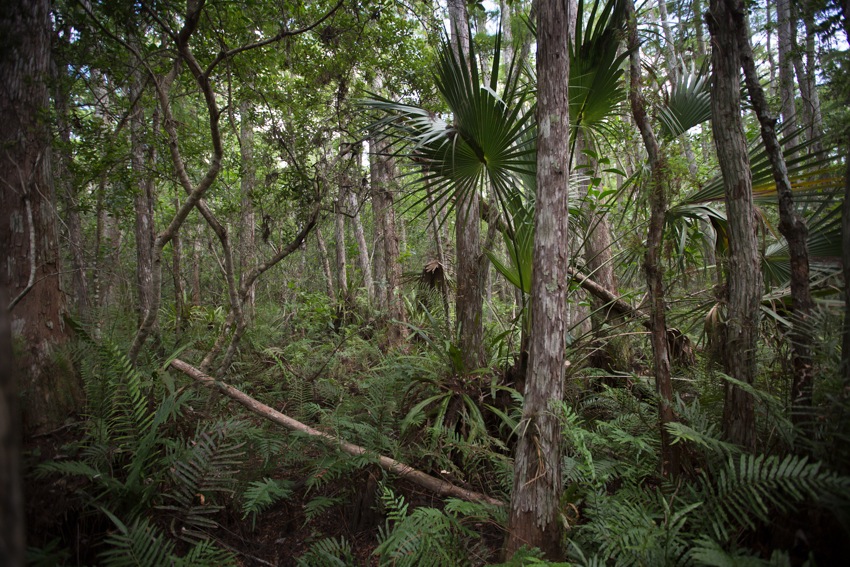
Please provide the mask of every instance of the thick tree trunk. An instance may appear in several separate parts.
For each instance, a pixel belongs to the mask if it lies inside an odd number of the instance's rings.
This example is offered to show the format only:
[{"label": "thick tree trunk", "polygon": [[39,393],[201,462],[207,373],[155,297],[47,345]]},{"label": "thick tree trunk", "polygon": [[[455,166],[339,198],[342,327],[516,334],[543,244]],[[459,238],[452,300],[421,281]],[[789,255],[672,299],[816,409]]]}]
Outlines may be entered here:
[{"label": "thick tree trunk", "polygon": [[[792,191],[785,162],[775,129],[776,120],[770,113],[770,109],[761,85],[750,41],[749,27],[743,5],[737,4],[732,15],[736,23],[742,63],[749,95],[760,124],[762,137],[771,163],[772,174],[776,183],[780,217],[779,230],[788,243],[791,269],[791,293],[793,317],[793,328],[789,337],[794,369],[794,378],[792,384],[792,402],[794,406],[811,406],[813,373],[811,357],[811,334],[807,328],[814,306],[809,283],[809,261],[807,243],[808,231],[804,218],[795,211]],[[793,412],[795,418],[805,417],[804,412]]]},{"label": "thick tree trunk", "polygon": [[[255,236],[256,220],[253,203],[253,194],[256,182],[256,165],[254,161],[254,132],[253,125],[250,119],[250,110],[249,101],[243,98],[240,104],[240,148],[242,167],[242,174],[240,191],[241,195],[241,203],[239,241],[240,287],[245,275],[256,265],[256,247]],[[249,322],[253,318],[257,290],[254,285],[248,289],[248,300],[244,308],[244,315]]]},{"label": "thick tree trunk", "polygon": [[[0,535],[0,565],[11,567],[24,567],[26,554],[25,535],[25,515],[21,469],[21,429],[19,410],[19,396],[16,370],[13,352],[11,326],[8,313],[5,308],[9,300],[5,288],[0,288]],[[4,245],[0,242],[0,254],[6,255],[7,251]]]},{"label": "thick tree trunk", "polygon": [[51,166],[50,130],[44,120],[49,115],[48,83],[50,68],[51,18],[48,0],[6,1],[0,9],[0,37],[4,38],[4,47],[0,52],[0,75],[3,81],[3,94],[0,98],[0,199],[0,242],[4,252],[0,256],[0,288],[6,288],[12,300],[3,304],[0,308],[9,310],[13,335],[21,342],[17,360],[21,382],[20,400],[25,429],[32,431],[53,429],[81,406],[82,389],[69,360],[61,351],[69,336],[63,320],[66,310],[65,296],[61,290],[54,189]]},{"label": "thick tree trunk", "polygon": [[[728,306],[726,319],[723,360],[725,373],[746,384],[754,384],[757,368],[757,339],[762,280],[756,231],[757,223],[753,203],[751,174],[741,113],[740,86],[741,60],[734,15],[741,10],[740,0],[712,0],[708,22],[712,38],[712,123],[716,149],[724,181],[729,234],[728,283]],[[727,383],[723,420],[723,428],[727,439],[753,451],[756,445],[754,404],[752,396],[740,388]]]},{"label": "thick tree trunk", "polygon": [[654,365],[656,388],[659,398],[659,420],[662,449],[660,468],[663,476],[674,476],[679,473],[680,465],[679,445],[672,445],[667,425],[674,422],[672,378],[665,310],[664,271],[661,262],[661,249],[663,241],[663,232],[667,205],[668,165],[665,157],[662,153],[647,115],[645,101],[641,91],[640,68],[640,46],[637,31],[637,24],[633,0],[628,0],[626,7],[628,22],[628,44],[630,51],[630,80],[629,97],[634,120],[640,132],[648,155],[651,172],[649,201],[651,210],[647,239],[647,249],[644,259],[643,266],[647,282],[650,317],[649,323]]},{"label": "thick tree trunk", "polygon": [[538,125],[537,186],[531,304],[532,325],[529,366],[514,466],[514,479],[505,552],[508,558],[522,546],[539,547],[550,560],[561,558],[559,508],[562,489],[562,464],[560,424],[551,406],[563,399],[566,331],[565,324],[567,294],[569,285],[567,272],[569,147],[569,109],[567,88],[569,75],[568,34],[563,33],[570,20],[566,3],[560,0],[543,0],[539,3],[537,24],[538,36],[537,65],[538,88],[537,121]]}]

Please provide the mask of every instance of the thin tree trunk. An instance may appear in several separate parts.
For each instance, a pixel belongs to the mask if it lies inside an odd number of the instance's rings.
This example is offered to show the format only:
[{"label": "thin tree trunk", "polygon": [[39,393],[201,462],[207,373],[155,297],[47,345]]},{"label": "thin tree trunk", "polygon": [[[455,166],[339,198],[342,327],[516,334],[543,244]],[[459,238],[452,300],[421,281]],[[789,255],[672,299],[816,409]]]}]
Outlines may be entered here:
[{"label": "thin tree trunk", "polygon": [[692,5],[694,21],[697,49],[699,55],[704,57],[707,53],[707,48],[704,36],[703,25],[704,15],[702,12],[702,0],[692,0]]},{"label": "thin tree trunk", "polygon": [[130,97],[136,103],[130,113],[131,163],[136,182],[136,192],[134,198],[136,254],[136,281],[138,302],[137,307],[137,317],[140,326],[151,309],[154,302],[153,276],[154,206],[153,183],[145,150],[145,145],[154,146],[146,143],[145,123],[146,119],[142,103],[142,95],[143,81],[140,70],[136,70],[131,78]]},{"label": "thin tree trunk", "polygon": [[344,195],[340,195],[335,202],[334,227],[335,247],[337,286],[340,296],[341,301],[346,302],[349,296],[349,292],[347,274],[347,261],[345,231],[345,219],[343,205]]},{"label": "thin tree trunk", "polygon": [[537,184],[531,304],[532,325],[529,366],[514,465],[514,479],[505,552],[509,558],[523,545],[540,548],[549,560],[561,559],[559,508],[562,484],[561,426],[551,405],[562,402],[564,391],[565,345],[567,331],[564,324],[568,286],[568,201],[569,157],[569,109],[567,88],[569,75],[569,36],[563,32],[569,21],[567,4],[560,0],[540,0],[537,23],[538,36],[537,65],[538,88],[537,119],[539,126],[537,142]]},{"label": "thin tree trunk", "polygon": [[72,300],[76,316],[84,321],[88,319],[91,304],[89,296],[81,220],[78,201],[78,191],[74,185],[70,168],[72,158],[70,154],[71,146],[71,130],[69,120],[68,100],[64,76],[55,64],[53,70],[54,92],[54,106],[56,110],[56,119],[61,145],[57,153],[55,177],[59,186],[58,197],[63,207],[68,243],[70,251]]},{"label": "thin tree trunk", "polygon": [[368,246],[365,237],[363,226],[361,221],[360,208],[357,195],[354,191],[350,191],[348,195],[349,199],[349,206],[351,210],[351,221],[355,238],[358,248],[358,258],[363,279],[363,285],[367,292],[368,299],[370,304],[374,303],[375,293],[371,270],[372,270]]},{"label": "thin tree trunk", "polygon": [[[174,292],[175,318],[175,332],[179,334],[182,330],[184,323],[184,315],[185,311],[184,298],[184,292],[182,280],[182,242],[179,230],[172,241],[172,276]],[[180,208],[179,197],[174,198],[175,210]]]},{"label": "thin tree trunk", "polygon": [[770,74],[769,88],[771,89],[771,96],[775,96],[776,88],[776,64],[772,45],[773,31],[773,24],[771,18],[771,7],[774,2],[771,0],[766,0],[765,11],[766,23],[765,27],[767,60]]},{"label": "thin tree trunk", "polygon": [[[386,266],[384,249],[385,219],[385,204],[379,187],[386,182],[384,175],[385,166],[381,163],[388,158],[383,155],[385,151],[385,143],[374,139],[370,143],[370,180],[373,216],[373,227],[374,255],[372,264],[374,271],[374,282],[376,291],[377,307],[383,311],[387,309],[386,278]],[[373,87],[380,88],[380,84],[377,80]]]},{"label": "thin tree trunk", "polygon": [[[850,281],[850,132],[848,136],[845,140],[845,178],[844,197],[842,205],[842,262],[844,281],[844,297],[845,305],[841,363],[844,388],[850,388],[850,285],[846,284]],[[845,31],[846,41],[850,42],[850,0],[844,0],[841,4],[843,26]],[[846,93],[846,104],[850,105],[850,93]]]},{"label": "thin tree trunk", "polygon": [[[792,26],[791,17],[791,0],[776,0],[777,12],[777,24],[779,67],[779,76],[781,107],[783,126],[787,126],[786,133],[791,133],[796,127],[795,85],[794,83]],[[796,137],[788,138],[788,143],[791,148],[796,145]]]},{"label": "thin tree trunk", "polygon": [[[711,0],[709,27],[712,37],[712,122],[716,149],[724,181],[729,235],[728,274],[728,312],[726,317],[723,361],[725,373],[746,384],[754,384],[757,370],[757,347],[759,312],[762,280],[756,231],[757,223],[753,202],[751,174],[741,113],[740,86],[741,61],[734,14],[742,10],[740,0]],[[741,388],[727,383],[723,420],[724,433],[728,440],[753,451],[756,445],[754,403],[752,396]]]},{"label": "thin tree trunk", "polygon": [[50,58],[51,28],[50,3],[46,0],[21,0],[5,2],[0,20],[0,35],[6,43],[0,53],[0,75],[3,79],[3,94],[0,98],[0,235],[0,288],[7,290],[11,299],[0,307],[9,312],[14,339],[22,346],[17,355],[17,371],[21,379],[19,400],[24,427],[27,431],[46,431],[59,426],[82,405],[82,388],[63,349],[69,337],[63,318],[67,311],[65,294],[61,291],[59,252],[51,158],[51,134],[45,119],[49,114],[48,82],[51,70]]},{"label": "thin tree trunk", "polygon": [[659,398],[659,422],[662,447],[660,469],[663,476],[677,476],[680,471],[680,453],[678,445],[673,445],[667,426],[674,421],[672,378],[665,310],[664,271],[661,262],[661,250],[663,242],[663,231],[667,206],[668,164],[659,146],[647,115],[644,97],[641,91],[640,48],[633,0],[628,0],[626,5],[628,32],[628,44],[630,51],[630,78],[629,97],[634,120],[640,132],[648,155],[651,172],[649,199],[651,211],[647,239],[647,248],[643,264],[648,287],[648,297],[650,316],[650,334],[653,354],[656,388]]},{"label": "thin tree trunk", "polygon": [[330,265],[328,252],[326,244],[322,234],[320,228],[316,227],[315,233],[316,233],[318,248],[326,285],[326,292],[332,305],[336,302],[336,295],[334,289],[333,277]]},{"label": "thin tree trunk", "polygon": [[[456,213],[455,232],[457,255],[456,280],[456,313],[458,325],[458,340],[464,367],[468,373],[484,366],[483,325],[483,295],[480,258],[481,254],[479,197],[477,187],[463,193],[455,195],[455,207]],[[469,33],[466,3],[462,0],[449,0],[448,5],[452,45],[465,66],[469,60]]]},{"label": "thin tree trunk", "polygon": [[[811,356],[811,334],[808,327],[814,305],[809,284],[809,261],[807,243],[808,231],[804,218],[795,211],[792,190],[785,162],[775,129],[776,120],[770,113],[770,109],[760,82],[750,42],[750,34],[743,6],[738,5],[739,11],[732,12],[736,23],[743,67],[750,98],[759,121],[765,148],[770,159],[772,172],[777,188],[780,217],[779,230],[788,243],[791,269],[791,292],[793,319],[793,328],[789,337],[794,369],[794,377],[792,385],[792,403],[796,406],[811,406],[813,376]],[[796,418],[805,417],[804,413],[794,412]]]},{"label": "thin tree trunk", "polygon": [[449,301],[449,290],[446,272],[447,263],[446,262],[442,238],[440,230],[438,212],[435,208],[430,191],[427,195],[427,203],[429,211],[431,215],[431,224],[433,229],[434,235],[437,258],[442,267],[444,276],[440,279],[441,289],[441,298],[443,306],[446,325],[451,330],[451,321]]},{"label": "thin tree trunk", "polygon": [[[256,264],[256,247],[255,236],[256,220],[253,203],[253,194],[256,183],[256,165],[254,161],[254,132],[253,125],[250,119],[250,105],[246,97],[240,101],[240,135],[239,139],[242,167],[241,188],[240,186],[241,200],[239,242],[240,286],[245,274],[250,271]],[[249,322],[253,319],[256,296],[256,288],[252,285],[248,290],[248,300],[244,308],[244,315]]]},{"label": "thin tree trunk", "polygon": [[200,307],[202,303],[201,294],[201,251],[202,245],[201,236],[201,228],[199,227],[196,235],[193,240],[192,259],[192,272],[191,289],[192,305],[195,307]]}]

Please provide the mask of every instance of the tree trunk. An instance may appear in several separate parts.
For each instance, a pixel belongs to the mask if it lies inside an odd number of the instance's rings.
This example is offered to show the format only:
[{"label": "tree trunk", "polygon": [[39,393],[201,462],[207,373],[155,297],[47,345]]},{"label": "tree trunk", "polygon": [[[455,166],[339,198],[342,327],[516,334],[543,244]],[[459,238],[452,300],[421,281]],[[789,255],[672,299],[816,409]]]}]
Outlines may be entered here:
[{"label": "tree trunk", "polygon": [[[372,139],[369,144],[370,148],[370,185],[372,202],[374,254],[373,258],[374,280],[375,290],[378,308],[383,311],[387,309],[386,279],[386,263],[384,259],[384,248],[385,218],[384,211],[385,205],[379,187],[386,182],[385,175],[386,166],[383,162],[389,157],[385,156],[386,146],[385,142]],[[376,80],[374,87],[380,88],[380,82]]]},{"label": "tree trunk", "polygon": [[[820,102],[815,75],[817,62],[815,54],[815,27],[814,16],[815,8],[811,0],[803,2],[802,6],[797,6],[797,16],[801,10],[806,34],[804,49],[794,50],[797,54],[795,58],[798,80],[801,87],[801,96],[806,122],[807,140],[813,141],[812,151],[817,152],[822,151],[822,144],[820,140],[823,130],[823,123]],[[801,50],[805,53],[805,62],[799,53]]]},{"label": "tree trunk", "polygon": [[[483,295],[480,258],[481,254],[479,210],[480,206],[477,188],[473,188],[464,194],[455,194],[455,206],[456,214],[455,231],[457,254],[456,277],[456,314],[458,326],[458,341],[465,371],[470,372],[484,366],[483,325]],[[469,60],[469,33],[466,3],[462,0],[449,0],[448,4],[453,46],[465,66]]]},{"label": "tree trunk", "polygon": [[350,191],[348,195],[351,212],[351,221],[355,238],[358,248],[358,258],[363,279],[363,285],[367,292],[368,299],[370,304],[374,303],[375,296],[374,287],[371,270],[372,270],[368,246],[366,241],[360,213],[360,206],[357,195],[354,191]]},{"label": "tree trunk", "polygon": [[349,296],[349,292],[347,274],[347,261],[345,231],[345,219],[343,203],[344,201],[344,195],[339,195],[335,203],[334,226],[335,246],[337,285],[340,296],[340,301],[347,302]]},{"label": "tree trunk", "polygon": [[[21,434],[17,375],[13,352],[11,327],[8,313],[5,308],[9,300],[5,288],[0,288],[0,535],[0,565],[12,567],[24,567],[26,554],[25,535],[25,513],[21,469]],[[4,255],[8,252],[4,245],[0,242],[0,252]]]},{"label": "tree trunk", "polygon": [[376,274],[383,274],[385,279],[383,289],[379,286],[379,303],[385,307],[389,321],[387,338],[389,347],[399,346],[404,340],[406,336],[404,324],[406,320],[401,292],[401,266],[399,256],[399,241],[396,226],[396,217],[393,197],[395,164],[391,156],[387,155],[388,149],[385,142],[373,141],[372,147],[373,155],[370,161],[371,171],[373,209],[375,215],[376,235],[376,246],[380,248],[382,261],[375,261]]},{"label": "tree trunk", "polygon": [[510,557],[523,545],[540,548],[549,560],[561,559],[559,508],[562,490],[562,464],[560,424],[551,406],[563,399],[566,331],[564,322],[569,281],[567,272],[569,147],[569,110],[567,89],[569,74],[569,36],[563,32],[569,21],[568,9],[565,2],[558,0],[543,0],[539,3],[537,24],[538,36],[537,65],[538,88],[537,121],[539,126],[537,142],[537,184],[531,304],[532,327],[528,375],[524,396],[522,420],[517,430],[518,436],[514,469],[514,479],[505,556]]},{"label": "tree trunk", "polygon": [[196,235],[193,240],[192,259],[192,269],[191,290],[192,306],[197,307],[202,305],[201,290],[201,267],[202,229],[198,227]]},{"label": "tree trunk", "polygon": [[[711,0],[709,27],[712,37],[712,123],[716,148],[724,182],[729,234],[728,283],[728,312],[726,318],[723,359],[725,373],[746,384],[753,384],[756,376],[758,327],[762,280],[756,231],[757,223],[753,203],[751,174],[741,113],[740,84],[741,59],[734,17],[735,12],[740,11],[740,0]],[[727,439],[753,451],[756,446],[754,404],[752,396],[740,388],[727,383],[723,420],[723,428]]]},{"label": "tree trunk", "polygon": [[775,94],[776,76],[776,66],[772,44],[773,28],[771,17],[771,7],[773,3],[771,0],[766,0],[765,7],[765,13],[766,23],[765,27],[766,41],[766,47],[767,61],[769,68],[770,75],[769,88],[772,89],[772,94]]},{"label": "tree trunk", "polygon": [[[240,287],[245,275],[256,265],[256,252],[255,233],[256,221],[253,203],[253,194],[256,182],[255,178],[256,166],[254,159],[254,131],[250,116],[249,101],[244,97],[240,102],[240,148],[242,167],[241,192],[241,205],[239,239]],[[256,296],[256,286],[251,286],[248,291],[248,300],[244,309],[244,315],[249,322],[253,318]]]},{"label": "tree trunk", "polygon": [[[175,320],[175,333],[180,334],[183,330],[185,309],[184,300],[184,292],[181,274],[182,270],[182,244],[179,230],[172,241],[172,277],[174,292]],[[180,208],[179,198],[175,197],[174,202],[176,210]]]},{"label": "tree trunk", "polygon": [[702,0],[692,0],[692,5],[697,48],[697,51],[700,56],[705,56],[707,53],[706,43],[704,38],[703,25],[704,16],[702,12]]},{"label": "tree trunk", "polygon": [[[845,157],[845,180],[844,197],[842,205],[842,261],[844,281],[844,294],[845,306],[841,364],[844,383],[844,388],[850,388],[850,285],[846,284],[850,281],[850,132],[845,140],[845,149],[847,153]],[[843,0],[841,4],[842,20],[846,37],[846,41],[850,42],[850,0]],[[847,97],[845,101],[850,106],[850,93],[845,93]]]},{"label": "tree trunk", "polygon": [[[776,120],[770,115],[770,109],[760,82],[750,42],[749,28],[743,6],[739,4],[734,6],[733,16],[737,25],[737,31],[747,88],[761,127],[761,133],[771,164],[772,173],[776,183],[780,217],[779,230],[788,243],[791,269],[791,292],[793,319],[793,327],[789,337],[794,369],[794,378],[792,384],[792,402],[794,406],[811,406],[813,374],[811,356],[811,334],[807,326],[814,306],[809,283],[809,261],[807,243],[808,231],[804,218],[795,211],[793,196],[785,162],[775,129]],[[805,415],[794,411],[794,416],[798,419]]]},{"label": "tree trunk", "polygon": [[130,98],[135,102],[130,114],[131,156],[131,163],[136,182],[136,192],[134,198],[136,254],[136,279],[138,303],[137,308],[138,322],[140,326],[154,305],[153,272],[154,210],[153,181],[148,169],[152,164],[148,162],[145,150],[146,145],[153,147],[152,143],[147,145],[145,127],[146,119],[142,103],[143,80],[138,60],[137,69],[133,74],[130,85]]},{"label": "tree trunk", "polygon": [[51,15],[48,0],[5,2],[0,12],[0,37],[4,38],[4,49],[0,50],[0,75],[3,79],[3,94],[0,98],[0,169],[0,247],[0,288],[5,288],[13,299],[0,307],[10,311],[12,332],[21,345],[17,360],[19,375],[22,379],[20,400],[24,427],[30,431],[45,431],[57,427],[81,406],[82,396],[81,386],[66,355],[61,352],[69,334],[62,319],[66,312],[66,300],[61,288],[54,190],[51,167],[50,130],[44,120],[49,114],[48,82],[50,70]]},{"label": "tree trunk", "polygon": [[320,228],[316,227],[316,235],[318,248],[326,285],[326,292],[332,305],[336,302],[336,296],[334,290],[333,277],[329,261],[329,257],[326,244],[322,234]]},{"label": "tree trunk", "polygon": [[680,469],[680,447],[672,445],[667,425],[675,421],[671,368],[665,310],[664,271],[661,262],[661,252],[667,203],[668,165],[665,157],[662,153],[647,115],[645,101],[641,91],[640,52],[635,11],[633,1],[629,0],[626,5],[628,32],[628,43],[630,51],[630,82],[629,95],[633,117],[642,137],[647,153],[651,170],[649,202],[651,211],[647,239],[647,248],[643,264],[648,287],[648,297],[650,316],[650,334],[653,354],[656,388],[659,398],[659,421],[662,450],[660,468],[663,476],[677,476]]},{"label": "tree trunk", "polygon": [[62,205],[64,214],[64,222],[67,232],[67,238],[70,251],[72,302],[75,316],[84,321],[89,318],[90,302],[86,270],[82,225],[78,203],[78,191],[74,184],[70,169],[71,159],[71,131],[69,119],[66,72],[66,68],[60,69],[55,63],[53,67],[54,103],[60,145],[56,156],[55,177],[59,186],[58,197]]},{"label": "tree trunk", "polygon": [[[781,111],[783,126],[789,125],[785,132],[790,134],[796,127],[796,102],[793,62],[793,38],[791,28],[791,0],[776,0],[777,12],[777,28],[779,63],[779,77],[781,105]],[[791,148],[796,145],[796,137],[788,138],[788,143]]]}]

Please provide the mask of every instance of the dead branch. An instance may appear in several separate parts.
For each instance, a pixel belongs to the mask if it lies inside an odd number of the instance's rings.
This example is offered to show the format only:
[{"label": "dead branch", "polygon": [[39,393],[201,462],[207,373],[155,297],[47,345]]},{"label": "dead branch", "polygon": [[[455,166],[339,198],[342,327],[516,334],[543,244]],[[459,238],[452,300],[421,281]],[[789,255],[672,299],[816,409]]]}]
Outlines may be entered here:
[{"label": "dead branch", "polygon": [[253,412],[290,430],[300,432],[319,439],[353,456],[371,455],[377,458],[379,464],[382,468],[416,484],[440,496],[447,497],[454,497],[469,501],[486,503],[503,507],[503,502],[488,496],[459,487],[444,480],[436,478],[393,459],[376,454],[364,448],[347,442],[330,434],[312,428],[265,405],[237,389],[220,381],[217,381],[185,362],[176,359],[171,362],[171,366],[199,382],[217,389]]}]

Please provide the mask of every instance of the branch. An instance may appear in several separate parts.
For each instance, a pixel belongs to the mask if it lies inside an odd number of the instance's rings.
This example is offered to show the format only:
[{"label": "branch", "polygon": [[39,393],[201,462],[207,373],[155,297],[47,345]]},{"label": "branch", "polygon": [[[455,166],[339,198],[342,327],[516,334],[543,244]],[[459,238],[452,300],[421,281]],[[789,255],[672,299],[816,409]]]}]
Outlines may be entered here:
[{"label": "branch", "polygon": [[228,58],[240,53],[265,46],[279,41],[284,38],[293,36],[305,33],[313,29],[322,23],[335,13],[342,5],[345,0],[340,0],[330,11],[314,23],[299,29],[290,31],[283,29],[273,37],[226,51],[222,50],[208,66],[203,74],[208,77],[219,63]]},{"label": "branch", "polygon": [[176,359],[171,362],[171,366],[206,386],[214,387],[253,412],[290,430],[300,432],[336,447],[353,456],[368,455],[376,457],[380,466],[384,469],[395,474],[443,497],[454,497],[473,502],[480,502],[500,506],[505,504],[489,496],[468,490],[432,476],[393,459],[376,454],[364,448],[347,442],[330,434],[312,428],[265,405],[237,389],[220,381],[216,381],[185,362]]}]

